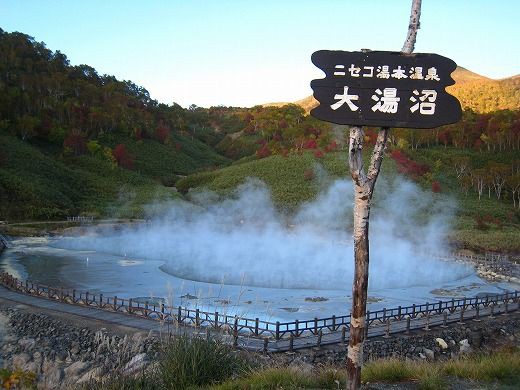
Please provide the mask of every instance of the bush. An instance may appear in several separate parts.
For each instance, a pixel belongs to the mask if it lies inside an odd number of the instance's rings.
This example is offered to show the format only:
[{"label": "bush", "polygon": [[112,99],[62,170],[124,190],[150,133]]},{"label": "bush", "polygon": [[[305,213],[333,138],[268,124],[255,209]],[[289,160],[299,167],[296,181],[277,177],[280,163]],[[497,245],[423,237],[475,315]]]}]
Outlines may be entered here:
[{"label": "bush", "polygon": [[159,375],[164,387],[170,389],[185,389],[194,386],[205,386],[223,381],[243,371],[247,368],[247,364],[233,352],[232,348],[218,340],[212,339],[207,340],[186,335],[182,335],[176,337],[165,346],[161,353],[159,364]]}]

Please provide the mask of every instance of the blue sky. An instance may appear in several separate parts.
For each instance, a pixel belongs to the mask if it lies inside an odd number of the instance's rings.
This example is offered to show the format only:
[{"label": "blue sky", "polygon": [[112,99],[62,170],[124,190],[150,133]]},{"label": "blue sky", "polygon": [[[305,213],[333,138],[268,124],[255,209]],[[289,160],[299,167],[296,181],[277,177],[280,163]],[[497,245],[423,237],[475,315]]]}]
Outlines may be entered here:
[{"label": "blue sky", "polygon": [[[249,106],[274,101],[295,101],[311,94],[310,79],[323,77],[310,61],[311,52],[322,49],[355,51],[363,48],[400,51],[406,35],[412,0],[182,0],[158,1],[118,0],[0,0],[0,27],[8,32],[20,31],[46,43],[49,49],[63,51],[74,65],[85,63],[96,68],[100,74],[113,74],[119,79],[129,79],[146,88],[153,98],[165,103],[176,102],[184,106],[195,104],[200,106],[221,105]],[[440,54],[449,57],[465,68],[492,78],[505,78],[520,73],[520,0],[423,0],[421,22],[415,51]]]}]

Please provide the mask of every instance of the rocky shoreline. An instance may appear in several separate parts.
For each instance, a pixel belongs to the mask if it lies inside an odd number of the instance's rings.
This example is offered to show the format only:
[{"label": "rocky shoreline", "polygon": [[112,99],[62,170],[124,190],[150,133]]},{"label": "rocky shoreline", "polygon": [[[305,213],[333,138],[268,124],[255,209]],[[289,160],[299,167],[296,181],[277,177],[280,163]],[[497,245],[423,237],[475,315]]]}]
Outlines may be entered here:
[{"label": "rocky shoreline", "polygon": [[7,307],[0,310],[0,368],[19,369],[36,374],[38,388],[49,389],[69,389],[76,385],[87,384],[115,371],[129,374],[143,369],[157,354],[158,339],[149,335],[138,333],[121,336],[109,333],[105,327],[95,331],[89,328],[72,325],[45,314],[37,314]]},{"label": "rocky shoreline", "polygon": [[[115,372],[129,374],[141,372],[152,364],[158,355],[161,344],[159,335],[145,334],[137,331],[118,334],[103,327],[82,326],[81,321],[73,323],[50,314],[39,313],[36,308],[2,306],[0,310],[0,367],[22,370],[36,374],[38,388],[49,389],[69,389],[108,377]],[[458,325],[448,328],[435,328],[428,332],[418,331],[408,335],[399,335],[389,338],[377,338],[368,340],[365,344],[364,351],[365,360],[389,357],[395,357],[416,360],[445,360],[476,351],[490,350],[500,345],[511,345],[520,346],[520,314],[519,311],[478,322],[469,320],[466,325]],[[329,365],[344,366],[347,345],[335,345],[270,355],[246,353],[248,359],[253,359],[263,365],[284,365],[309,366]]]}]

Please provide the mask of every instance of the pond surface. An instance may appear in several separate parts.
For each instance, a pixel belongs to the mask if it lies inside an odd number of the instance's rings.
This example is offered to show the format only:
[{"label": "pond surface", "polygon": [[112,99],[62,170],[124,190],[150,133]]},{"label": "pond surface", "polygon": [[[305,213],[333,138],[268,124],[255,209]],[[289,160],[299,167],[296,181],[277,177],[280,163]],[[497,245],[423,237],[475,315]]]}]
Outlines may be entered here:
[{"label": "pond surface", "polygon": [[[101,251],[70,249],[61,238],[15,238],[0,258],[0,269],[8,272],[20,279],[29,279],[40,284],[69,288],[125,298],[161,298],[173,306],[182,305],[209,311],[215,311],[271,321],[281,321],[300,320],[348,314],[351,306],[350,295],[351,279],[345,281],[345,289],[331,288],[325,282],[317,288],[273,288],[243,284],[226,284],[225,279],[219,283],[192,280],[185,272],[185,260],[180,272],[176,273],[176,260],[152,259],[127,255],[118,255]],[[442,281],[432,276],[432,285],[423,280],[416,284],[405,282],[400,287],[398,283],[380,288],[371,285],[369,292],[369,310],[397,307],[462,297],[470,297],[486,293],[500,293],[513,287],[505,283],[490,283],[478,277],[470,264],[429,259],[439,268],[444,268]]]}]

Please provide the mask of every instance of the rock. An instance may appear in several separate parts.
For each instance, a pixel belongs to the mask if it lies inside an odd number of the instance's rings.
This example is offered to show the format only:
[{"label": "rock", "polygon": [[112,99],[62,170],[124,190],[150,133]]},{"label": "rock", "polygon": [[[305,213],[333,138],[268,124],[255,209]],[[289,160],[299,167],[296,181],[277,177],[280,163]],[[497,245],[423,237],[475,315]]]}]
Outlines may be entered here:
[{"label": "rock", "polygon": [[423,348],[423,352],[427,359],[430,360],[434,360],[435,358],[435,354],[433,350],[427,348]]},{"label": "rock", "polygon": [[87,362],[82,361],[78,361],[73,363],[64,370],[64,372],[67,377],[72,376],[79,376],[91,367],[91,364]]},{"label": "rock", "polygon": [[471,353],[473,350],[467,339],[464,339],[459,342],[459,352],[462,354]]},{"label": "rock", "polygon": [[440,350],[446,350],[448,347],[448,343],[447,345],[446,341],[441,338],[436,338],[435,341],[437,345],[442,349]]},{"label": "rock", "polygon": [[18,343],[23,349],[28,350],[32,350],[34,347],[36,343],[35,339],[31,338],[23,338],[19,340]]},{"label": "rock", "polygon": [[419,357],[422,359],[426,359],[426,357],[423,353],[419,353]]}]

